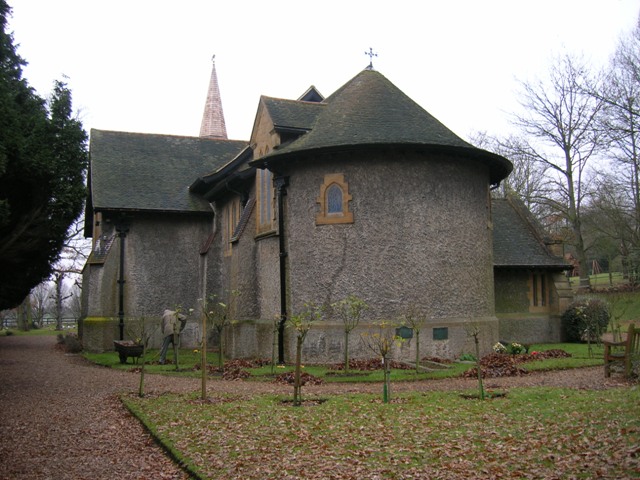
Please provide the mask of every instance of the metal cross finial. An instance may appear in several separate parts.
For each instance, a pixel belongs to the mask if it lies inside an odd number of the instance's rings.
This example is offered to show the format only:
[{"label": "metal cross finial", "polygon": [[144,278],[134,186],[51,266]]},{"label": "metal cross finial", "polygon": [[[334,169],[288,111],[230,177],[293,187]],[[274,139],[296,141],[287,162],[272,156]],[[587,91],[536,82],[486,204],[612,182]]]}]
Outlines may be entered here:
[{"label": "metal cross finial", "polygon": [[373,70],[372,59],[375,55],[376,58],[378,56],[377,53],[374,53],[371,47],[370,48],[369,52],[364,51],[366,56],[367,54],[370,58],[370,63],[368,67],[366,68],[369,70]]}]

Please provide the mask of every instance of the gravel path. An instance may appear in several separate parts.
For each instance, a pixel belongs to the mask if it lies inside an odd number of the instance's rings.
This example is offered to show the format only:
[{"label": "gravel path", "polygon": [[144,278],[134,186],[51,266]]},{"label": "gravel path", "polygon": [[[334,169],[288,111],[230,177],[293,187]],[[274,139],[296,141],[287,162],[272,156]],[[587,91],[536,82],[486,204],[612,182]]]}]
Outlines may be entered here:
[{"label": "gravel path", "polygon": [[[120,392],[137,392],[139,375],[94,366],[78,355],[69,355],[55,348],[55,336],[11,336],[0,338],[0,479],[184,479],[189,478],[164,453],[116,398]],[[605,379],[600,367],[486,380],[487,388],[503,388],[538,385],[588,389],[604,389],[625,384],[620,378]],[[209,382],[209,391],[226,391],[245,396],[261,393],[291,393],[291,388],[271,383],[243,382],[228,382],[217,380]],[[154,375],[147,375],[144,389],[148,393],[199,391],[200,380]],[[474,379],[448,379],[393,384],[394,391],[472,389],[476,384]],[[304,387],[306,394],[323,394],[355,392],[380,392],[380,384],[328,384]]]}]

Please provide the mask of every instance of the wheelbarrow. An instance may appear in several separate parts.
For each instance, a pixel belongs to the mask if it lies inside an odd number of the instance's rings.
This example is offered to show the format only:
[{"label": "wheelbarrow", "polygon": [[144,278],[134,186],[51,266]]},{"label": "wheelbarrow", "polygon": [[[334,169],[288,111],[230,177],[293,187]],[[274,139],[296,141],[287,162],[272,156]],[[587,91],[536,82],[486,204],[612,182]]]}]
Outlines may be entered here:
[{"label": "wheelbarrow", "polygon": [[120,363],[125,364],[127,361],[128,357],[133,358],[135,363],[137,363],[139,358],[143,353],[143,345],[130,340],[118,341],[114,340],[114,346],[116,351],[119,355]]}]

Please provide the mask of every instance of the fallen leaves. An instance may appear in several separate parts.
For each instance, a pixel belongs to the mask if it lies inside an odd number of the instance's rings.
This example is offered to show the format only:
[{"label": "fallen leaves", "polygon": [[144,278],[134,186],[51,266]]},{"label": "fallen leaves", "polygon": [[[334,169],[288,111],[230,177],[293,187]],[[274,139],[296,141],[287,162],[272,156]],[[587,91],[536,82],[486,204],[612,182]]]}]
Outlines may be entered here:
[{"label": "fallen leaves", "polygon": [[[312,375],[302,371],[300,379],[302,386],[307,385],[322,385],[323,381],[321,378]],[[295,372],[285,372],[280,374],[275,377],[275,382],[283,384],[293,385],[295,381]]]},{"label": "fallen leaves", "polygon": [[[382,362],[381,358],[371,358],[367,359],[349,359],[349,370],[366,371],[382,370],[384,366]],[[409,370],[415,369],[415,367],[404,363],[392,360],[390,363],[390,368],[394,369]],[[329,369],[339,371],[344,369],[344,363],[338,363],[327,366]]]},{"label": "fallen leaves", "polygon": [[[198,466],[199,473],[205,478],[281,479],[294,478],[317,479],[392,479],[431,478],[435,479],[508,478],[512,479],[589,478],[628,478],[640,472],[640,422],[632,409],[640,400],[638,388],[613,389],[606,392],[548,389],[511,390],[508,397],[498,402],[471,402],[461,399],[457,392],[435,392],[397,396],[403,401],[394,405],[375,402],[376,395],[334,395],[310,408],[293,409],[283,405],[278,397],[257,396],[251,399],[184,407],[185,401],[178,395],[171,402],[157,403],[133,399],[156,424],[167,422],[180,423],[163,431],[163,435]],[[179,405],[181,410],[179,420],[173,416]],[[610,402],[601,402],[601,395],[606,395]]]},{"label": "fallen leaves", "polygon": [[[545,351],[537,352],[534,354],[522,354],[514,355],[503,353],[494,353],[487,355],[481,359],[480,364],[481,372],[483,378],[490,378],[527,375],[529,373],[526,369],[519,366],[519,364],[537,360],[541,360],[549,358],[555,358],[572,357],[569,353],[559,349],[552,349]],[[466,378],[477,378],[477,366],[463,373]]]},{"label": "fallen leaves", "polygon": [[[494,353],[486,356],[481,359],[480,364],[481,373],[483,378],[489,378],[511,376],[519,376],[528,374],[527,370],[518,366],[518,362],[516,360],[517,355],[502,354]],[[477,377],[477,366],[464,372],[464,377],[473,378]]]}]

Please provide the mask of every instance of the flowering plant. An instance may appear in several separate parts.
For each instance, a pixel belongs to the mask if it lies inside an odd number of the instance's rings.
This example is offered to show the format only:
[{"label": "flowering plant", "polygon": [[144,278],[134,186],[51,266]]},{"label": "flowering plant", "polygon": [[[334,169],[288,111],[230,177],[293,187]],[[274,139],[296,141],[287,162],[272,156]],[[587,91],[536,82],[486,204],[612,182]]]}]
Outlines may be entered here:
[{"label": "flowering plant", "polygon": [[497,353],[506,353],[507,349],[506,348],[501,342],[497,342],[493,347],[494,352]]},{"label": "flowering plant", "polygon": [[524,349],[524,347],[520,344],[516,342],[512,342],[509,346],[509,353],[513,354],[514,355],[521,354]]}]

